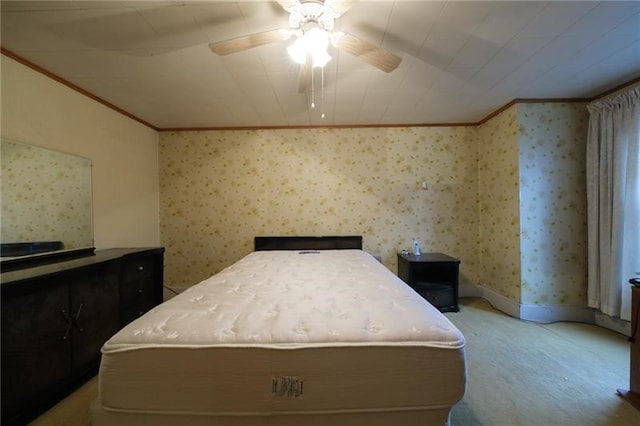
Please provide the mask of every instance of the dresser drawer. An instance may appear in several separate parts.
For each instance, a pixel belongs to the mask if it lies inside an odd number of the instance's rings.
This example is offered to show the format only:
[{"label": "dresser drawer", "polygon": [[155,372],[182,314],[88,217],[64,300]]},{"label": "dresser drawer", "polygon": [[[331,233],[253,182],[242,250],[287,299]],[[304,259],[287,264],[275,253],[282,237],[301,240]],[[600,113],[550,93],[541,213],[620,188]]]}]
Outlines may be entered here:
[{"label": "dresser drawer", "polygon": [[123,283],[120,289],[121,296],[121,300],[126,303],[136,303],[143,300],[149,299],[154,300],[155,298],[155,280],[153,276],[151,276],[132,281]]},{"label": "dresser drawer", "polygon": [[154,275],[154,259],[151,257],[132,257],[131,259],[127,259],[123,268],[123,282],[130,282],[151,277],[151,279]]},{"label": "dresser drawer", "polygon": [[121,299],[121,326],[124,326],[142,315],[155,306],[162,302],[163,272],[163,261],[162,254],[152,253],[138,254],[124,258],[121,268],[120,301]]},{"label": "dresser drawer", "polygon": [[157,305],[156,284],[154,276],[144,278],[124,283],[121,287],[122,318],[124,325],[137,318],[152,308]]}]

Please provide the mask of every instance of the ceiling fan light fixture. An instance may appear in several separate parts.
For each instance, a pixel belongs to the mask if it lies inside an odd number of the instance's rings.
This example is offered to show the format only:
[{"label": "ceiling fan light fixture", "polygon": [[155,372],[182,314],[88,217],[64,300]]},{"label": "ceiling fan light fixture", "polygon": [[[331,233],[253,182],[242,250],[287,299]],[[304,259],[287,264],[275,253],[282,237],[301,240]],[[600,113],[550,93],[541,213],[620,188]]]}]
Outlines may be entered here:
[{"label": "ceiling fan light fixture", "polygon": [[302,37],[300,37],[286,49],[291,59],[295,62],[302,65],[306,63],[306,47]]},{"label": "ceiling fan light fixture", "polygon": [[289,18],[289,24],[290,28],[295,29],[301,28],[301,27],[305,21],[305,18],[300,11],[296,10],[292,10],[290,13]]},{"label": "ceiling fan light fixture", "polygon": [[321,28],[322,28],[327,31],[331,31],[334,29],[335,23],[335,19],[332,15],[323,14],[323,15],[319,17],[317,21]]},{"label": "ceiling fan light fixture", "polygon": [[289,24],[290,28],[296,29],[304,27],[304,25],[310,22],[315,22],[321,25],[324,30],[332,30],[334,25],[334,19],[340,16],[331,9],[326,7],[322,1],[314,0],[306,0],[308,1],[299,2],[285,9],[289,14]]},{"label": "ceiling fan light fixture", "polygon": [[328,53],[325,48],[325,50],[319,50],[313,53],[312,58],[312,66],[315,67],[319,67],[323,68],[332,58]]},{"label": "ceiling fan light fixture", "polygon": [[296,39],[294,43],[287,48],[288,53],[294,62],[302,65],[306,63],[308,57],[311,59],[313,67],[324,67],[331,58],[327,51],[329,44],[329,34],[325,31],[319,28],[312,28]]}]

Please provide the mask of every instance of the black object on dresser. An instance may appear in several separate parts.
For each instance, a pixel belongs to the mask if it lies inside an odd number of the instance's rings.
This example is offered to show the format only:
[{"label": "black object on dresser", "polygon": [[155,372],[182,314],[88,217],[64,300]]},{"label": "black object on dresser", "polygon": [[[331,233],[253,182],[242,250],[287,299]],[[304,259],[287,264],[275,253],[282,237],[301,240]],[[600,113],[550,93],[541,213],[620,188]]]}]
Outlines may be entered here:
[{"label": "black object on dresser", "polygon": [[637,409],[640,410],[640,334],[639,330],[640,322],[640,279],[636,278],[632,278],[629,283],[633,284],[632,291],[632,302],[631,335],[628,342],[631,342],[630,353],[630,372],[629,389],[619,389],[616,391]]},{"label": "black object on dresser", "polygon": [[442,312],[459,312],[458,298],[459,260],[441,253],[423,253],[419,255],[398,253],[398,276],[422,296]]},{"label": "black object on dresser", "polygon": [[3,425],[24,425],[67,395],[97,372],[101,358],[100,347],[123,326],[162,301],[163,283],[163,248],[129,248],[100,250],[87,257],[1,273],[1,416]]}]

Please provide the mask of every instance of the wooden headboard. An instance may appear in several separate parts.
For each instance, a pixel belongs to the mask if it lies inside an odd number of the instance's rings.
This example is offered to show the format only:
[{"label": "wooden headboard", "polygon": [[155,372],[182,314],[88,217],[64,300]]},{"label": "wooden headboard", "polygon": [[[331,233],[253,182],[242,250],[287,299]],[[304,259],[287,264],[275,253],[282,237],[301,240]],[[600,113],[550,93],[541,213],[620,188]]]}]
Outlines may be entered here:
[{"label": "wooden headboard", "polygon": [[362,249],[362,236],[256,236],[254,239],[254,251],[273,250],[320,250],[343,249]]}]

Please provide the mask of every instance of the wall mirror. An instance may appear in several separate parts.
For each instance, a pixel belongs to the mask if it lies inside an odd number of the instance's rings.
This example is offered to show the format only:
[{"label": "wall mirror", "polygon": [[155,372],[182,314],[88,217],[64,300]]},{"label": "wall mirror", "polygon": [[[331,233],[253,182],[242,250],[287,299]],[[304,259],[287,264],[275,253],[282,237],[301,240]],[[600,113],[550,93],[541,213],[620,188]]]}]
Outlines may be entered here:
[{"label": "wall mirror", "polygon": [[93,252],[93,244],[91,160],[84,158],[44,148],[6,140],[0,140],[0,192],[1,196],[0,221],[0,240],[2,251],[0,255],[3,265],[13,259],[55,252],[64,253],[85,251],[90,248]]}]

